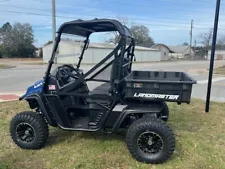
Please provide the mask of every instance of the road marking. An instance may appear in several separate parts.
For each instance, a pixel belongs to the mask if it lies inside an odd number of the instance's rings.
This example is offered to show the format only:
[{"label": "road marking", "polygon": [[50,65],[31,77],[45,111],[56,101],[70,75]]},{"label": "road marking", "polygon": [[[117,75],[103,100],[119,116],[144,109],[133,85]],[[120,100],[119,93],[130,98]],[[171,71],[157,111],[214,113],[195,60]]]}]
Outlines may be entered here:
[{"label": "road marking", "polygon": [[[215,82],[225,80],[225,77],[216,77],[218,78],[214,78],[212,79],[212,83]],[[208,83],[208,79],[204,80],[197,81],[197,84],[207,84]]]}]

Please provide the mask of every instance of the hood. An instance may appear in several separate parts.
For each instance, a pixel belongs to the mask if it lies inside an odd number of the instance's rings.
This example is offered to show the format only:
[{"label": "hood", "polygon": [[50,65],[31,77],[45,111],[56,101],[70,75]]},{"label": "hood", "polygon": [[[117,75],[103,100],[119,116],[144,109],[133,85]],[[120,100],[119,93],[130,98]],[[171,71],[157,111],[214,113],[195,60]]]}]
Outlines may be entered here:
[{"label": "hood", "polygon": [[21,97],[20,98],[19,100],[21,100],[26,97],[32,94],[37,93],[41,93],[43,89],[42,90],[44,82],[43,80],[40,80],[36,82],[35,81],[34,85],[33,85],[29,87],[28,88],[25,94]]}]

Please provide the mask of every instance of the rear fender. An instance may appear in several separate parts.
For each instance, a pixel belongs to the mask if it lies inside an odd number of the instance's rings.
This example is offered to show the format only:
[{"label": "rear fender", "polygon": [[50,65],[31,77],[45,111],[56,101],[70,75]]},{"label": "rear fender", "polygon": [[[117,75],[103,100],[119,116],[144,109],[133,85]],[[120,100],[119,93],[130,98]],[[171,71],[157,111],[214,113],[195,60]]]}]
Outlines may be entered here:
[{"label": "rear fender", "polygon": [[126,119],[128,117],[131,115],[134,115],[142,117],[142,116],[146,115],[150,116],[157,117],[157,113],[158,115],[163,109],[163,107],[159,107],[152,109],[144,109],[141,107],[135,107],[137,108],[128,109],[124,110],[121,114],[121,115],[116,122],[112,130],[112,132],[118,130],[121,126],[122,124]]},{"label": "rear fender", "polygon": [[41,112],[42,112],[46,119],[49,125],[54,126],[52,127],[56,127],[57,125],[56,121],[55,121],[54,117],[51,112],[44,103],[43,100],[44,98],[37,94],[33,94],[29,95],[19,100],[26,100],[28,102],[31,109],[38,108],[39,108]]}]

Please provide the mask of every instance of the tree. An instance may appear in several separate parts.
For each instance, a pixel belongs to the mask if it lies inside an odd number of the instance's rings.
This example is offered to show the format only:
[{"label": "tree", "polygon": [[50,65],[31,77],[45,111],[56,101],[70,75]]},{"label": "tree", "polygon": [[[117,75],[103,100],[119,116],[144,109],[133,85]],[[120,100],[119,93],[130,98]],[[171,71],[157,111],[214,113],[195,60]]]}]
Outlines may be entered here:
[{"label": "tree", "polygon": [[27,23],[25,24],[17,23],[12,26],[8,23],[5,23],[0,30],[1,43],[2,47],[2,55],[6,57],[34,57],[35,55],[35,51],[36,49],[34,45],[33,46],[34,38],[33,31],[31,25]]},{"label": "tree", "polygon": [[3,57],[3,56],[6,51],[6,49],[4,49],[4,43],[7,37],[11,35],[10,34],[12,29],[12,27],[9,22],[5,23],[0,29],[0,56]]},{"label": "tree", "polygon": [[0,32],[8,32],[12,30],[12,27],[10,23],[8,22],[7,22],[0,28]]},{"label": "tree", "polygon": [[199,35],[200,41],[204,46],[207,51],[211,45],[211,43],[213,35],[213,29],[211,28],[208,32],[202,33]]},{"label": "tree", "polygon": [[119,33],[115,31],[116,32],[112,32],[112,34],[109,34],[113,36],[111,37],[107,40],[105,41],[108,43],[118,44],[120,39],[120,37]]},{"label": "tree", "polygon": [[153,39],[149,36],[149,30],[146,26],[142,25],[138,26],[132,26],[130,29],[131,32],[135,40],[135,44],[148,47],[152,46],[154,43]]},{"label": "tree", "polygon": [[[111,33],[112,32],[105,34],[110,36],[111,37],[106,40],[107,44],[108,43],[118,44],[120,40],[120,36],[118,32],[116,31],[113,32]],[[128,22],[126,18],[119,18],[116,20],[120,21],[121,24],[126,25],[128,24]]]},{"label": "tree", "polygon": [[210,48],[213,35],[213,29],[212,28],[208,30],[208,32],[203,33],[199,34],[200,43],[202,43],[204,47],[204,55],[202,56],[208,55],[208,51]]},{"label": "tree", "polygon": [[4,57],[2,56],[3,54],[3,46],[0,42],[0,58]]},{"label": "tree", "polygon": [[189,46],[189,43],[185,42],[181,45],[184,46]]},{"label": "tree", "polygon": [[[146,26],[142,25],[139,26],[137,25],[130,27],[130,30],[135,40],[135,44],[142,46],[149,47],[153,45],[154,43],[153,39],[149,36],[149,30]],[[116,44],[119,42],[120,38],[119,34],[116,32],[114,32],[112,37],[107,40],[106,41],[106,42]]]}]

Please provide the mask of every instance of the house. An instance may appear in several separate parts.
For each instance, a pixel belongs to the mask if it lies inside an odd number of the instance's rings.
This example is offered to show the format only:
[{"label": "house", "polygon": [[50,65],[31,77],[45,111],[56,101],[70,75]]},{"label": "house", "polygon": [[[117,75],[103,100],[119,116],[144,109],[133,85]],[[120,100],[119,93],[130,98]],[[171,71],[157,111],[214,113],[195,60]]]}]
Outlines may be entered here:
[{"label": "house", "polygon": [[161,51],[161,60],[179,59],[193,59],[194,57],[194,52],[192,48],[191,50],[191,55],[189,54],[190,52],[190,47],[188,46],[169,46],[162,44],[156,44],[150,47],[153,49],[157,49]]},{"label": "house", "polygon": [[161,54],[161,59],[162,61],[169,60],[169,55],[171,51],[170,51],[169,47],[163,44],[156,44],[150,47],[153,49],[157,49],[160,50]]},{"label": "house", "polygon": [[193,59],[194,57],[194,52],[192,48],[189,47],[191,46],[168,46],[170,50],[170,58],[173,59]]}]

